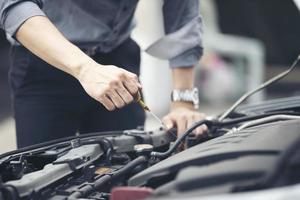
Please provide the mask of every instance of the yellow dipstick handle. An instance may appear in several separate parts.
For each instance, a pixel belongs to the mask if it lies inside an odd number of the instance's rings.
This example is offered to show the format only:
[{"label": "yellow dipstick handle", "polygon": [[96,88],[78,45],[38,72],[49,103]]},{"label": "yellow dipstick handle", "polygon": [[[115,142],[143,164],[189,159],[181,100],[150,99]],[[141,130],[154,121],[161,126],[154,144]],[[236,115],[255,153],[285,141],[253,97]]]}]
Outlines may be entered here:
[{"label": "yellow dipstick handle", "polygon": [[136,95],[135,100],[145,111],[150,111],[149,107],[145,104],[141,97],[141,95],[139,91]]}]

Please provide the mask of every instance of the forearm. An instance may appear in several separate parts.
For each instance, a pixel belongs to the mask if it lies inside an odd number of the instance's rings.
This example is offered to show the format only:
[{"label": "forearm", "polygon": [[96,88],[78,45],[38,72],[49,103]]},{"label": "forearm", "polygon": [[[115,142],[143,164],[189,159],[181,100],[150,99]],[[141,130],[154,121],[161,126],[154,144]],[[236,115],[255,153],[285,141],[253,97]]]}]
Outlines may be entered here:
[{"label": "forearm", "polygon": [[[192,89],[194,86],[194,77],[195,71],[194,67],[184,67],[182,68],[173,68],[172,71],[173,85],[173,89],[178,89],[182,90],[187,89]],[[193,103],[185,102],[172,102],[171,105],[171,109],[178,107],[182,107],[180,106],[186,107],[190,109],[194,109],[194,107]]]},{"label": "forearm", "polygon": [[190,89],[194,87],[194,67],[186,67],[182,68],[173,68],[172,71],[173,85],[173,89]]},{"label": "forearm", "polygon": [[72,75],[77,78],[81,72],[82,68],[86,63],[93,62],[93,60],[85,54],[77,47],[67,40],[56,28],[50,21],[48,18],[41,16],[37,16],[27,19],[18,30],[16,36],[19,42],[32,52],[39,57],[55,67],[68,73]]}]

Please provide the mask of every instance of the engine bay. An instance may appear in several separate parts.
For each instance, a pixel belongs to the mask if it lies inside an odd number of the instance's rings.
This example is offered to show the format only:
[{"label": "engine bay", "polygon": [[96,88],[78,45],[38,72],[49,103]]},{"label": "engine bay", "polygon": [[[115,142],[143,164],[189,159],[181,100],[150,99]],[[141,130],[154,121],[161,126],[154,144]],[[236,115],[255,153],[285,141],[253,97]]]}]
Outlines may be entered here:
[{"label": "engine bay", "polygon": [[129,130],[113,132],[95,133],[57,140],[6,153],[0,156],[1,192],[0,199],[10,200],[23,199],[94,199],[98,200],[119,199],[143,199],[147,197],[151,199],[169,199],[194,197],[262,190],[295,184],[300,182],[300,175],[297,168],[300,164],[298,157],[300,149],[300,116],[299,112],[300,104],[300,97],[294,97],[265,102],[261,104],[241,107],[231,114],[222,122],[212,119],[199,123],[198,126],[205,122],[209,127],[209,131],[199,139],[187,134],[184,140],[189,148],[179,153],[176,145],[180,139],[162,128],[154,131],[146,131],[141,128],[134,130]]}]

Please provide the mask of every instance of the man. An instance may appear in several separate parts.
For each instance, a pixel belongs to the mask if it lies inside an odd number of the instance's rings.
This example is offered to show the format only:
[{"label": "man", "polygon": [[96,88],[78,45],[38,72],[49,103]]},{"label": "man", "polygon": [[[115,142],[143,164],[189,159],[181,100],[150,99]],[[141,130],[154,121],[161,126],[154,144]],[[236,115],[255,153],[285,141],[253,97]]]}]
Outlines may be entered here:
[{"label": "man", "polygon": [[[13,46],[12,53],[12,65],[10,75],[17,134],[17,145],[21,147],[62,137],[73,135],[77,132],[83,133],[90,132],[133,128],[144,123],[144,112],[137,104],[132,104],[135,96],[142,87],[138,80],[140,57],[140,50],[137,44],[129,37],[133,26],[133,16],[138,0],[87,0],[0,0],[0,16],[1,26],[6,32]],[[153,45],[149,50],[169,60],[173,76],[174,100],[171,104],[171,112],[162,119],[168,128],[176,126],[180,134],[193,122],[202,119],[204,115],[196,111],[193,103],[198,103],[192,98],[193,92],[193,67],[198,61],[202,53],[201,38],[201,19],[198,13],[198,0],[165,0],[163,8],[166,36]],[[207,127],[199,127],[195,132],[200,135]]]}]

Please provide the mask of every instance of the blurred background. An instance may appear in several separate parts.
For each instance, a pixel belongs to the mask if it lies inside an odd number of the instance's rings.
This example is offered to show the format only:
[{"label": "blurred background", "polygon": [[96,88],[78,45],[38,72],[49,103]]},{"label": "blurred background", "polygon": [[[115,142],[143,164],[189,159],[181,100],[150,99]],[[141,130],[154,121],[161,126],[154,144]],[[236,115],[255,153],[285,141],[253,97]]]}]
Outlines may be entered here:
[{"label": "blurred background", "polygon": [[[203,58],[197,67],[196,83],[200,90],[201,101],[200,110],[210,115],[220,114],[244,92],[256,86],[265,80],[286,69],[300,53],[300,16],[294,0],[201,0],[200,10],[205,23],[204,43],[205,51]],[[171,87],[171,79],[167,61],[158,60],[142,52],[142,69],[141,80],[144,86],[145,99],[150,108],[161,117],[168,112]],[[9,53],[10,46],[6,40],[5,33],[0,30],[0,154],[16,148],[14,124],[10,99],[10,94],[7,76],[10,64]],[[162,0],[140,0],[136,14],[137,26],[132,35],[139,45],[144,49],[164,34],[161,13]],[[251,98],[248,102],[253,103],[272,98],[300,95],[300,67],[286,78]],[[158,126],[149,116],[146,123],[146,129],[152,129]]]}]

